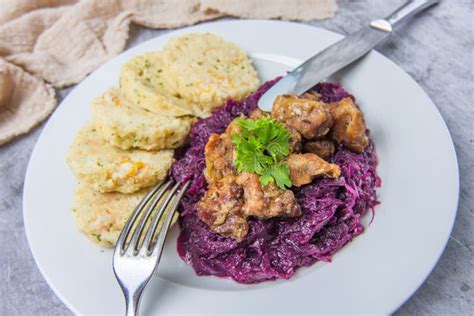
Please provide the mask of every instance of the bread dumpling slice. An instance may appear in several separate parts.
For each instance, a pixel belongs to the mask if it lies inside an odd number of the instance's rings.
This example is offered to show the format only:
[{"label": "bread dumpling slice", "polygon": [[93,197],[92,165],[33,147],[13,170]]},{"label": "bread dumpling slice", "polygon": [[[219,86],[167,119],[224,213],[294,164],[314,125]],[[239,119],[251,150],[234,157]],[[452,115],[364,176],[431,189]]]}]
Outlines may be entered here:
[{"label": "bread dumpling slice", "polygon": [[201,116],[208,116],[213,109],[224,105],[227,99],[241,100],[256,90],[259,86],[258,75],[245,51],[233,43],[226,41],[222,37],[209,33],[190,33],[172,38],[166,45],[163,51],[163,65],[164,79],[169,81],[169,86],[179,92],[182,97],[200,106],[199,112]]},{"label": "bread dumpling slice", "polygon": [[[135,208],[149,191],[149,189],[144,189],[131,194],[113,193],[100,193],[84,185],[80,185],[75,192],[72,210],[78,229],[84,233],[90,240],[104,247],[114,247],[122,229],[128,219]],[[159,232],[163,220],[159,224],[157,229]],[[178,217],[175,213],[173,224]]]},{"label": "bread dumpling slice", "polygon": [[109,143],[122,149],[127,150],[131,148],[137,148],[147,150],[154,150],[176,148],[182,145],[186,139],[194,119],[189,116],[177,117],[165,116],[151,112],[141,108],[132,106],[129,101],[122,96],[117,88],[112,88],[92,102],[93,122],[98,133]]},{"label": "bread dumpling slice", "polygon": [[194,107],[196,107],[193,103],[182,97],[172,89],[167,86],[167,81],[163,78],[162,52],[150,52],[135,57],[122,66],[120,74],[120,91],[123,96],[130,101],[132,105],[140,107],[154,113],[166,116],[174,116],[176,117],[190,115],[195,115]]},{"label": "bread dumpling slice", "polygon": [[103,140],[103,139],[92,125],[86,125],[76,135],[69,149],[67,157],[67,162],[80,184],[85,185],[99,192],[112,192],[131,193],[156,184],[165,178],[173,162],[173,150],[147,151],[137,149],[126,151],[112,145]]}]

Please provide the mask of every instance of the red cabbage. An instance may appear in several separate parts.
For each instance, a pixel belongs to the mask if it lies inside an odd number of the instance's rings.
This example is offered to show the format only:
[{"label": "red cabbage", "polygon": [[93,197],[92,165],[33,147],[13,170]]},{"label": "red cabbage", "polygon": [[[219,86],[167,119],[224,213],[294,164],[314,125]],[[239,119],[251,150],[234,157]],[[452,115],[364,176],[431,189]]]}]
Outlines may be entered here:
[{"label": "red cabbage", "polygon": [[[171,171],[172,178],[181,183],[191,180],[192,184],[181,203],[180,210],[180,234],[178,240],[178,251],[183,260],[192,266],[198,275],[209,275],[231,278],[240,283],[250,284],[280,278],[289,279],[299,267],[311,265],[318,261],[330,261],[333,254],[353,238],[365,231],[360,219],[369,209],[373,210],[378,203],[376,196],[376,188],[381,185],[376,172],[377,160],[373,142],[362,154],[353,153],[341,145],[332,160],[341,167],[341,177],[337,179],[321,179],[300,188],[292,188],[303,212],[302,217],[290,219],[275,218],[267,220],[250,219],[250,231],[242,241],[238,242],[230,238],[226,238],[214,233],[197,217],[195,207],[208,186],[203,175],[205,166],[204,148],[211,133],[223,133],[226,127],[233,119],[241,114],[248,115],[250,111],[256,108],[258,100],[279,78],[261,85],[258,91],[242,101],[228,100],[224,107],[215,111],[211,117],[198,121],[193,127],[190,134],[190,145],[179,152]],[[341,84],[321,83],[313,89],[322,95],[324,102],[334,102],[346,97],[354,97],[345,91]]]}]

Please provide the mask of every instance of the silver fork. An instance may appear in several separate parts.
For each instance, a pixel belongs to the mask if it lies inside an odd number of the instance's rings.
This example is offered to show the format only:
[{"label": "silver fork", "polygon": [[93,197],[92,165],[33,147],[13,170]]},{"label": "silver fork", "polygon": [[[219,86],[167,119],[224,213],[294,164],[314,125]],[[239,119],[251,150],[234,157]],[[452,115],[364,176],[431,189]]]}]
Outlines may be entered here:
[{"label": "silver fork", "polygon": [[[113,267],[115,275],[125,296],[126,306],[126,315],[137,315],[138,313],[141,296],[145,288],[152,276],[160,260],[165,240],[171,224],[174,215],[181,199],[189,186],[189,181],[182,185],[177,183],[172,186],[173,182],[172,179],[161,183],[151,190],[137,206],[125,225],[117,241],[113,257]],[[164,216],[161,228],[156,235],[156,231],[160,222]],[[151,216],[158,204],[160,205],[158,210]],[[149,224],[146,232],[144,231],[148,222]],[[140,217],[140,220],[136,226],[135,224]],[[145,232],[145,237],[141,238]],[[133,230],[133,234],[129,237]]]}]

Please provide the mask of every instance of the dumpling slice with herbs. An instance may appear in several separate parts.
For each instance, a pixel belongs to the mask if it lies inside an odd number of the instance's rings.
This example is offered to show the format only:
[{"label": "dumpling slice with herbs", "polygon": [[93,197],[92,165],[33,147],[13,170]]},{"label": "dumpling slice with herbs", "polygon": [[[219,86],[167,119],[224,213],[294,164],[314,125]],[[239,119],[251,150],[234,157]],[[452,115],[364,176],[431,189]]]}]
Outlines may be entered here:
[{"label": "dumpling slice with herbs", "polygon": [[212,110],[223,105],[227,99],[241,100],[257,89],[259,85],[258,75],[245,51],[233,43],[225,40],[217,35],[204,32],[196,32],[174,37],[168,42],[163,51],[163,63],[165,78],[178,93],[191,102],[200,106],[198,116],[209,116]]},{"label": "dumpling slice with herbs", "polygon": [[104,140],[113,145],[125,150],[132,148],[137,148],[147,150],[172,149],[181,146],[184,142],[189,132],[194,119],[188,116],[178,117],[165,116],[148,111],[134,106],[120,94],[119,89],[112,88],[92,102],[93,122],[95,127]]},{"label": "dumpling slice with herbs", "polygon": [[67,157],[67,162],[80,184],[88,186],[99,192],[112,192],[131,193],[158,183],[165,178],[173,162],[173,150],[148,151],[140,150],[132,150],[126,151],[105,142],[92,125],[86,125],[76,135],[70,147]]},{"label": "dumpling slice with herbs", "polygon": [[164,77],[163,70],[162,52],[151,52],[135,57],[122,66],[120,74],[120,91],[124,97],[130,101],[132,105],[139,107],[160,115],[171,116],[184,116],[191,115],[202,116],[196,112],[199,108],[197,105],[184,98],[170,87]]},{"label": "dumpling slice with herbs", "polygon": [[[125,223],[128,219],[136,206],[144,197],[149,191],[149,189],[145,189],[129,194],[124,194],[115,192],[111,193],[100,193],[84,185],[80,185],[75,192],[72,210],[78,229],[84,233],[89,239],[98,244],[105,247],[110,247],[114,246]],[[173,218],[173,223],[177,221],[178,214]],[[160,222],[158,229],[162,226]]]}]

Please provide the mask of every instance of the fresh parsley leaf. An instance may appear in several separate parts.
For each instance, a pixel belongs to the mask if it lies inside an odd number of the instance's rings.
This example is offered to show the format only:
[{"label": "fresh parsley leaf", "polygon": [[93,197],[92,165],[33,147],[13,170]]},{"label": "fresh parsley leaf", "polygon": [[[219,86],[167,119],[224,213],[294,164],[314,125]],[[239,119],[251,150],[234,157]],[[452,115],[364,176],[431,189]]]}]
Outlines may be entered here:
[{"label": "fresh parsley leaf", "polygon": [[254,120],[246,119],[237,119],[236,122],[239,126],[243,127],[244,129],[248,131],[252,131],[256,129],[257,128],[257,124],[256,123]]},{"label": "fresh parsley leaf", "polygon": [[232,135],[232,141],[236,148],[237,157],[235,162],[238,172],[244,171],[260,175],[260,182],[265,185],[275,182],[277,186],[283,189],[292,185],[290,179],[288,165],[282,161],[289,155],[289,144],[290,134],[284,125],[269,118],[265,117],[256,120],[248,119],[237,119],[236,122],[241,128],[241,133]]},{"label": "fresh parsley leaf", "polygon": [[271,168],[272,167],[269,167],[265,168],[261,176],[260,177],[260,181],[262,185],[267,185],[274,182],[274,179],[272,175]]},{"label": "fresh parsley leaf", "polygon": [[275,179],[276,183],[280,188],[284,189],[286,185],[286,187],[291,187],[292,184],[289,175],[289,168],[287,163],[280,163],[282,164],[274,165],[272,167],[272,177]]}]

